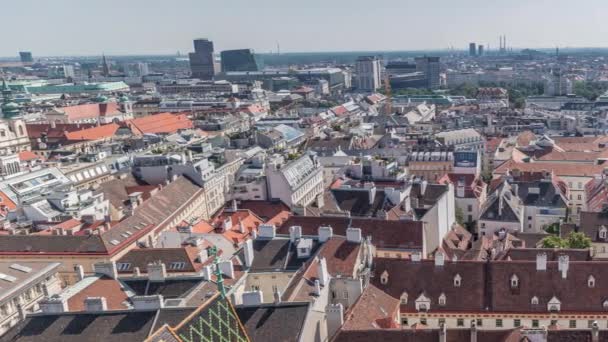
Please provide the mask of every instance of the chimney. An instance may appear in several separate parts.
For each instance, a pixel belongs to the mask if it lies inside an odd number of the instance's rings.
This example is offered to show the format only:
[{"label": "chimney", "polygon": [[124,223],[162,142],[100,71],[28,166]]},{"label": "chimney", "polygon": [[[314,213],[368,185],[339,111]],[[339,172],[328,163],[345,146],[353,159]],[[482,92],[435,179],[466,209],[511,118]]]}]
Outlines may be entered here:
[{"label": "chimney", "polygon": [[374,202],[377,190],[376,186],[372,184],[372,186],[368,188],[369,194],[369,203],[371,206]]},{"label": "chimney", "polygon": [[281,291],[278,290],[274,291],[273,296],[274,300],[274,304],[280,304],[282,300],[281,299]]},{"label": "chimney", "polygon": [[253,240],[257,239],[258,235],[258,231],[256,229],[252,229],[251,233],[251,237]]},{"label": "chimney", "polygon": [[50,123],[50,127],[54,129],[58,126],[56,126],[56,122],[55,120],[51,120]]},{"label": "chimney", "polygon": [[470,337],[470,342],[477,342],[477,329],[475,320],[471,320]]},{"label": "chimney", "polygon": [[410,254],[411,261],[416,262],[420,262],[422,258],[421,253],[420,251],[415,251]]},{"label": "chimney", "polygon": [[222,274],[232,279],[236,278],[235,277],[234,272],[234,266],[231,260],[225,260],[227,261],[222,261],[218,263],[218,266]]},{"label": "chimney", "polygon": [[208,250],[204,248],[199,251],[198,256],[197,258],[199,263],[201,263],[205,262],[208,258]]},{"label": "chimney", "polygon": [[318,272],[317,277],[323,287],[329,284],[329,271],[328,273],[327,263],[325,258],[320,258],[318,264]]},{"label": "chimney", "polygon": [[318,234],[319,242],[324,242],[330,239],[333,235],[333,231],[332,227],[328,226],[322,226],[318,228]]},{"label": "chimney", "polygon": [[360,228],[347,228],[346,233],[346,237],[348,242],[361,243],[362,239],[362,232]]},{"label": "chimney", "polygon": [[147,265],[147,268],[148,278],[150,282],[164,282],[167,277],[166,267],[164,263],[160,262],[156,263],[151,263]]},{"label": "chimney", "polygon": [[242,234],[246,234],[247,232],[247,230],[242,221],[240,217],[239,219],[239,232]]},{"label": "chimney", "polygon": [[22,304],[18,304],[17,307],[18,314],[20,322],[26,319],[26,312]]},{"label": "chimney", "polygon": [[67,299],[59,296],[54,296],[54,297],[41,300],[38,304],[40,308],[43,313],[61,313],[68,312],[69,310]]},{"label": "chimney", "polygon": [[536,270],[539,271],[546,271],[547,267],[547,254],[543,252],[544,253],[538,253],[536,257]]},{"label": "chimney", "polygon": [[259,226],[259,237],[261,238],[268,239],[272,239],[276,237],[276,229],[274,225],[270,224],[264,224]]},{"label": "chimney", "polygon": [[112,261],[113,262],[106,262],[98,263],[94,264],[94,272],[98,274],[102,274],[107,276],[113,279],[117,279],[118,275],[116,265],[116,263]]},{"label": "chimney", "polygon": [[87,297],[84,301],[85,311],[90,312],[94,312],[107,311],[107,302],[105,297]]},{"label": "chimney", "polygon": [[238,205],[236,199],[233,199],[231,202],[231,211],[233,212],[237,212],[238,210]]},{"label": "chimney", "polygon": [[445,255],[439,249],[435,254],[435,259],[434,259],[436,268],[437,267],[441,267],[444,266],[445,259]]},{"label": "chimney", "polygon": [[141,276],[141,272],[139,267],[134,267],[133,270],[133,276],[135,277],[139,277]]},{"label": "chimney", "polygon": [[333,336],[338,329],[343,325],[344,321],[344,309],[342,303],[336,304],[331,304],[327,306],[326,311],[327,322],[328,336]]},{"label": "chimney", "polygon": [[131,297],[131,302],[132,300],[134,310],[156,310],[160,309],[164,307],[164,300],[163,296],[159,294],[160,295],[139,296],[135,296]]},{"label": "chimney", "polygon": [[599,326],[597,321],[594,321],[592,324],[592,342],[599,342]]},{"label": "chimney", "polygon": [[212,266],[210,265],[206,265],[208,266],[204,266],[202,271],[203,275],[203,278],[208,281],[211,281],[213,272],[212,270]]},{"label": "chimney", "polygon": [[77,278],[77,281],[81,281],[83,280],[85,276],[83,266],[78,264],[74,266],[74,270],[76,274]]},{"label": "chimney", "polygon": [[302,237],[302,227],[300,226],[291,226],[290,229],[290,241],[293,243]]},{"label": "chimney", "polygon": [[262,304],[263,300],[263,295],[262,291],[244,291],[242,295],[242,305],[245,306],[258,306]]},{"label": "chimney", "polygon": [[314,295],[316,296],[320,296],[321,294],[321,290],[320,281],[317,279],[315,279],[314,284]]},{"label": "chimney", "polygon": [[251,267],[254,259],[254,255],[253,240],[249,239],[245,242],[244,247],[244,252],[245,266],[249,268]]},{"label": "chimney", "polygon": [[445,323],[441,323],[439,329],[439,342],[447,342],[447,331]]},{"label": "chimney", "polygon": [[428,181],[427,180],[423,180],[420,184],[420,195],[423,196],[425,195],[426,190],[428,183]]},{"label": "chimney", "polygon": [[558,269],[561,273],[562,277],[562,279],[566,279],[569,266],[569,256],[567,255],[560,255],[558,259]]},{"label": "chimney", "polygon": [[45,283],[42,284],[42,288],[43,296],[45,297],[49,297],[48,285]]}]

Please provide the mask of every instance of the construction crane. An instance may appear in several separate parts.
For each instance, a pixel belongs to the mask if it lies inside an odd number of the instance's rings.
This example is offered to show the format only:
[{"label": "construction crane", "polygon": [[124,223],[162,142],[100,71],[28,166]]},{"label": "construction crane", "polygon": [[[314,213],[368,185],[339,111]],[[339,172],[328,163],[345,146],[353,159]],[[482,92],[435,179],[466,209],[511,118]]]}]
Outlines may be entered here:
[{"label": "construction crane", "polygon": [[384,80],[384,88],[386,97],[385,108],[385,115],[391,115],[392,113],[392,92],[390,82],[390,78],[388,72],[385,71]]}]

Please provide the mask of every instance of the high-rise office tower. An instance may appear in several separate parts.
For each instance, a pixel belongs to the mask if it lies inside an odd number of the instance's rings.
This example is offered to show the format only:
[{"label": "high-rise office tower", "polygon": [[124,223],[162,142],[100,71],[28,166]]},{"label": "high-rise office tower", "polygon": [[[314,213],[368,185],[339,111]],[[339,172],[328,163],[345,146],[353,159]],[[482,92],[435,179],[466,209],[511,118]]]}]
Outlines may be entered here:
[{"label": "high-rise office tower", "polygon": [[110,67],[104,53],[104,55],[102,57],[102,75],[105,77],[109,77],[110,75]]},{"label": "high-rise office tower", "polygon": [[476,56],[477,51],[476,47],[476,43],[473,42],[469,44],[469,55],[472,57]]},{"label": "high-rise office tower", "polygon": [[432,89],[438,88],[440,84],[440,57],[428,57],[419,57],[415,58],[416,66],[417,71],[424,72],[427,80],[427,88]]},{"label": "high-rise office tower", "polygon": [[240,49],[238,50],[227,50],[221,52],[221,68],[222,72],[241,71],[260,71],[260,66],[258,61],[252,49]]},{"label": "high-rise office tower", "polygon": [[355,71],[357,75],[357,84],[356,82],[357,89],[365,91],[370,91],[372,92],[381,87],[381,62],[379,58],[375,56],[360,56],[356,61],[355,67]]},{"label": "high-rise office tower", "polygon": [[212,80],[214,76],[214,59],[213,55],[214,49],[212,41],[203,38],[194,40],[194,52],[189,53],[189,57],[191,72],[191,77],[203,80]]},{"label": "high-rise office tower", "polygon": [[23,51],[21,52],[19,52],[21,62],[24,63],[32,63],[33,61],[33,57],[31,52]]},{"label": "high-rise office tower", "polygon": [[484,45],[478,45],[478,49],[477,54],[479,56],[483,56],[484,52]]}]

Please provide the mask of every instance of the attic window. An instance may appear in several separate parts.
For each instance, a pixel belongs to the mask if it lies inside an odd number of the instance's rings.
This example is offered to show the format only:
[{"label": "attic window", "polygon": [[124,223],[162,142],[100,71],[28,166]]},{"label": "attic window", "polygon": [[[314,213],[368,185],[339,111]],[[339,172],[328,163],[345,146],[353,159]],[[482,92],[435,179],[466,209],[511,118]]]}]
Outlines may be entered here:
[{"label": "attic window", "polygon": [[444,293],[442,293],[439,297],[438,302],[440,306],[445,306],[446,304],[446,297]]},{"label": "attic window", "polygon": [[403,292],[400,298],[400,302],[402,305],[406,305],[408,301],[408,295],[405,291],[404,294]]},{"label": "attic window", "polygon": [[532,296],[531,303],[533,305],[538,305],[539,303],[539,301],[537,297],[535,295],[533,298]]},{"label": "attic window", "polygon": [[461,277],[459,274],[455,274],[457,275],[454,278],[454,286],[456,287],[460,287],[461,285],[462,278]]},{"label": "attic window", "polygon": [[126,271],[130,268],[131,264],[129,263],[117,263],[117,270],[120,271]]},{"label": "attic window", "polygon": [[380,281],[382,285],[386,285],[388,282],[388,273],[386,270],[381,274]]},{"label": "attic window", "polygon": [[517,276],[516,275],[512,275],[510,282],[511,288],[517,288],[519,285],[519,280]]},{"label": "attic window", "polygon": [[185,262],[172,262],[171,264],[170,262],[169,269],[172,270],[183,270],[185,267]]},{"label": "attic window", "polygon": [[595,279],[591,274],[588,278],[588,287],[591,288],[595,287]]},{"label": "attic window", "polygon": [[602,305],[603,305],[604,310],[605,309],[608,309],[608,300],[605,300]]}]

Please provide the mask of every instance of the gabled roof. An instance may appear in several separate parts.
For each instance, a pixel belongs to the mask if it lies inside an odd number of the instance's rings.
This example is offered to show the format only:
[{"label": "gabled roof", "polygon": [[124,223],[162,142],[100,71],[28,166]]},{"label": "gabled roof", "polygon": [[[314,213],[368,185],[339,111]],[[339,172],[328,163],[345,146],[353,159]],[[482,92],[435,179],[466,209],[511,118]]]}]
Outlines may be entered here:
[{"label": "gabled roof", "polygon": [[101,116],[112,116],[122,114],[119,104],[115,102],[110,102],[106,103],[96,103],[84,104],[59,108],[56,109],[56,111],[65,113],[71,121],[81,120],[86,119],[96,119]]},{"label": "gabled roof", "polygon": [[69,132],[65,134],[66,138],[71,141],[81,141],[94,140],[105,139],[110,138],[116,134],[116,132],[120,126],[114,123],[110,123],[110,124],[98,126],[77,131]]},{"label": "gabled roof", "polygon": [[[117,261],[117,264],[123,264],[123,267],[119,269],[119,273],[133,273],[134,268],[138,267],[142,273],[147,273],[147,265],[159,261],[165,264],[167,272],[176,272],[180,273],[189,272],[197,272],[202,268],[203,264],[196,261],[200,249],[190,246],[179,248],[157,248],[135,249],[131,250]],[[172,268],[171,263],[183,263],[183,267],[177,268]]]}]

